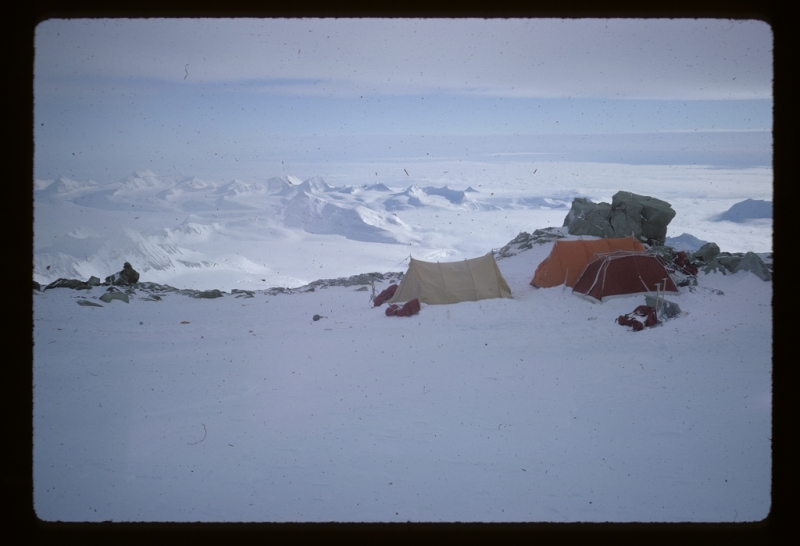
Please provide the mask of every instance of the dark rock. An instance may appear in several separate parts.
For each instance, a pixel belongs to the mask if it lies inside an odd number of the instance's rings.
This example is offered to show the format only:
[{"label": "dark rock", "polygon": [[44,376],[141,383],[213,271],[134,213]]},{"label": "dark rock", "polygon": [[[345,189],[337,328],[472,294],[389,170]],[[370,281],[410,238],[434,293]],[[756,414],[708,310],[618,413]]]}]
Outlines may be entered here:
[{"label": "dark rock", "polygon": [[555,241],[566,236],[563,232],[563,228],[559,228],[549,227],[550,228],[537,229],[531,234],[524,232],[520,232],[514,239],[498,250],[494,250],[494,256],[496,260],[516,255],[518,253],[532,248],[533,244],[543,244]]},{"label": "dark rock", "polygon": [[125,262],[122,270],[121,271],[105,278],[105,282],[118,286],[124,286],[136,284],[139,280],[140,276],[132,267],[130,263]]},{"label": "dark rock", "polygon": [[33,281],[33,289],[39,291],[41,290],[41,286],[37,281]]},{"label": "dark rock", "polygon": [[84,282],[76,279],[69,279],[59,278],[46,286],[45,290],[53,288],[58,288],[62,287],[74,289],[79,290],[87,290],[91,289],[91,286]]},{"label": "dark rock", "polygon": [[720,252],[719,246],[712,242],[703,245],[702,247],[692,254],[693,259],[697,260],[701,260],[704,262],[709,262],[713,260]]},{"label": "dark rock", "polygon": [[759,256],[752,252],[747,252],[733,269],[733,273],[740,271],[750,271],[764,281],[772,281],[772,274],[767,266]]},{"label": "dark rock", "polygon": [[568,228],[568,232],[573,235],[589,235],[610,238],[616,237],[610,223],[611,213],[611,205],[607,203],[600,203],[596,204],[585,198],[574,198],[570,211],[565,218],[563,226]]},{"label": "dark rock", "polygon": [[739,253],[733,254],[726,252],[721,252],[715,257],[715,261],[722,265],[728,272],[733,272],[739,264],[741,260],[743,255]]},{"label": "dark rock", "polygon": [[752,252],[742,253],[714,252],[715,248],[713,248],[705,255],[714,256],[705,261],[705,265],[702,266],[702,270],[707,274],[719,272],[724,274],[742,271],[748,271],[753,273],[764,281],[768,281],[772,280],[772,272],[769,266],[756,254]]},{"label": "dark rock", "polygon": [[254,291],[243,290],[239,289],[232,289],[230,294],[235,294],[237,298],[253,298],[254,296]]},{"label": "dark rock", "polygon": [[612,203],[594,203],[584,198],[574,198],[570,212],[566,216],[563,226],[568,228],[568,232],[573,235],[585,235],[609,238],[627,237],[632,235],[638,239],[653,244],[663,244],[666,238],[667,226],[676,213],[669,203],[659,199],[620,190],[613,196]]},{"label": "dark rock", "polygon": [[190,297],[198,298],[211,299],[221,297],[224,295],[220,290],[212,289],[213,290],[197,291],[190,291]]}]

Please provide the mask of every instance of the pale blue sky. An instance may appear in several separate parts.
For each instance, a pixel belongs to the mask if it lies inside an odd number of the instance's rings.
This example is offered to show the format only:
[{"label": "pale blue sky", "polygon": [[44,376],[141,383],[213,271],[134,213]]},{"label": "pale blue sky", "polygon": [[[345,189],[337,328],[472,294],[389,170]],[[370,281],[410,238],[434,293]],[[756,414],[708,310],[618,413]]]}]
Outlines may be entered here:
[{"label": "pale blue sky", "polygon": [[703,20],[626,20],[200,19],[45,20],[37,27],[35,41],[35,177],[50,178],[63,175],[107,181],[137,169],[245,179],[257,171],[268,177],[281,161],[375,160],[390,156],[448,156],[502,152],[569,152],[560,159],[641,162],[729,163],[744,166],[771,163],[772,95],[772,30],[760,21]]}]

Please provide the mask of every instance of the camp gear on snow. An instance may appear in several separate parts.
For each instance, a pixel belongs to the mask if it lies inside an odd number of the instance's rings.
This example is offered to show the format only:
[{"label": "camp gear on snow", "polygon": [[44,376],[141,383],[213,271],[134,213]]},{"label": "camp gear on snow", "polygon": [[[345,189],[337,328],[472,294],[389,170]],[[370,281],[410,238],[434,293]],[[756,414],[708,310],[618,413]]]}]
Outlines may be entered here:
[{"label": "camp gear on snow", "polygon": [[421,307],[419,300],[415,298],[416,299],[411,300],[404,304],[402,308],[397,311],[396,316],[410,316],[415,314],[419,312]]},{"label": "camp gear on snow", "polygon": [[398,287],[398,284],[392,284],[386,289],[382,291],[379,295],[374,298],[373,303],[373,307],[379,307],[383,303],[391,298],[395,293]]},{"label": "camp gear on snow", "polygon": [[405,303],[402,307],[398,304],[391,304],[385,311],[386,316],[410,316],[419,312],[421,307],[419,300],[416,298]]},{"label": "camp gear on snow", "polygon": [[641,294],[655,295],[660,288],[656,285],[662,283],[662,292],[680,293],[678,289],[657,255],[650,255],[643,252],[617,251],[615,252],[599,254],[597,258],[588,264],[573,287],[573,293],[587,298],[594,302],[601,302],[611,297]]},{"label": "camp gear on snow", "polygon": [[699,269],[691,263],[688,258],[685,251],[680,251],[676,253],[673,262],[677,268],[678,268],[688,275],[697,275]]},{"label": "camp gear on snow", "polygon": [[669,318],[673,318],[681,314],[681,308],[676,303],[668,301],[662,298],[658,299],[655,297],[647,295],[645,298],[646,305],[656,308],[658,313],[663,317]]},{"label": "camp gear on snow", "polygon": [[416,298],[421,302],[428,304],[445,304],[466,301],[474,301],[491,298],[511,298],[511,290],[500,272],[493,255],[490,251],[481,257],[456,262],[434,263],[421,261],[411,258],[408,270],[392,298],[387,302],[391,303],[408,301]]},{"label": "camp gear on snow", "polygon": [[552,287],[564,284],[569,287],[573,286],[588,263],[595,259],[598,253],[605,253],[618,250],[644,251],[645,247],[633,237],[586,240],[556,240],[549,256],[538,265],[530,284],[538,288]]},{"label": "camp gear on snow", "polygon": [[651,326],[658,324],[656,309],[654,307],[646,305],[640,305],[631,313],[619,316],[616,320],[618,324],[632,327],[634,331],[639,331]]}]

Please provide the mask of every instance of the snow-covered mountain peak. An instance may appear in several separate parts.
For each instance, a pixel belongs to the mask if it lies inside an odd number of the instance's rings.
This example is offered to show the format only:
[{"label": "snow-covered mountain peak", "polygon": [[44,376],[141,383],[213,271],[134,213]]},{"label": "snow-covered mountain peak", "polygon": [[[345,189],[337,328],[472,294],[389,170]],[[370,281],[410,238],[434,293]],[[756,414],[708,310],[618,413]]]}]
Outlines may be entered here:
[{"label": "snow-covered mountain peak", "polygon": [[312,193],[327,192],[335,190],[336,188],[327,183],[319,175],[306,180],[296,187],[297,190]]},{"label": "snow-covered mountain peak", "polygon": [[127,192],[131,192],[164,189],[165,183],[153,172],[148,170],[141,172],[136,171],[123,180],[121,185],[121,189]]},{"label": "snow-covered mountain peak", "polygon": [[60,176],[57,180],[43,188],[41,191],[43,195],[52,196],[66,196],[80,192],[96,189],[98,185],[95,181],[89,180],[84,182],[71,179],[65,176]]},{"label": "snow-covered mountain peak", "polygon": [[267,193],[271,194],[288,195],[295,192],[298,188],[296,187],[303,183],[296,177],[290,175],[288,176],[273,177],[266,180],[263,185]]}]

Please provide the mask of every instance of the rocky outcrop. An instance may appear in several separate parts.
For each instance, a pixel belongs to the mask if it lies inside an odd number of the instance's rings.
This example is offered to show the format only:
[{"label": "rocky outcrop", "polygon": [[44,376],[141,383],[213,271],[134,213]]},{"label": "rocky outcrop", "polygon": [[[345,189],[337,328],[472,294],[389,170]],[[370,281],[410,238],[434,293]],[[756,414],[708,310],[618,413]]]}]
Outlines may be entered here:
[{"label": "rocky outcrop", "polygon": [[70,279],[60,278],[47,285],[44,289],[45,290],[56,288],[69,288],[79,290],[88,290],[93,287],[86,282],[75,279]]},{"label": "rocky outcrop", "polygon": [[131,263],[125,262],[122,270],[108,277],[106,277],[105,282],[112,285],[121,286],[134,285],[139,281],[140,275],[132,268]]},{"label": "rocky outcrop", "polygon": [[612,203],[594,203],[584,198],[573,199],[572,207],[563,224],[571,235],[585,235],[609,238],[633,236],[642,241],[651,244],[661,244],[665,242],[668,224],[674,217],[676,213],[668,202],[652,197],[644,196],[621,190],[613,196]]},{"label": "rocky outcrop", "polygon": [[275,287],[268,289],[266,293],[273,296],[279,294],[290,294],[316,291],[318,289],[324,289],[333,286],[340,286],[344,287],[355,286],[367,286],[372,284],[372,282],[397,281],[401,280],[405,274],[401,272],[391,272],[383,274],[375,272],[351,276],[346,278],[328,279],[318,280],[303,286],[295,288]]},{"label": "rocky outcrop", "polygon": [[772,280],[772,271],[758,255],[752,252],[747,252],[741,259],[738,264],[734,266],[733,273],[737,273],[739,271],[747,271],[751,272],[763,280],[768,281]]},{"label": "rocky outcrop", "polygon": [[220,290],[212,289],[213,290],[197,291],[191,291],[188,295],[193,298],[210,299],[218,298],[223,296],[223,294]]},{"label": "rocky outcrop", "polygon": [[507,244],[498,250],[494,250],[494,256],[496,260],[513,256],[520,252],[531,249],[534,244],[543,244],[555,241],[566,236],[564,228],[559,228],[550,227],[542,229],[537,229],[531,234],[525,232],[521,232],[512,240]]},{"label": "rocky outcrop", "polygon": [[763,280],[772,281],[772,270],[771,263],[767,264],[760,256],[752,252],[738,253],[720,252],[719,247],[714,243],[708,243],[692,254],[693,262],[706,274],[719,272],[723,274],[745,271],[751,272]]}]

